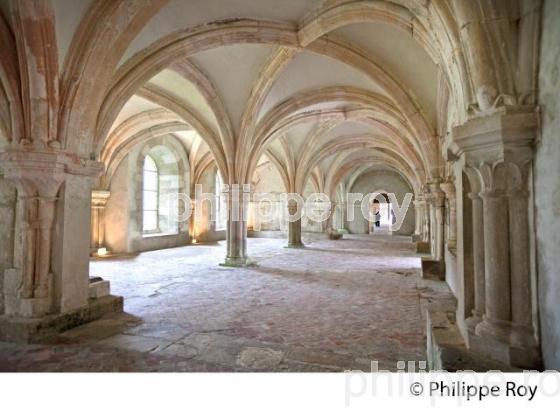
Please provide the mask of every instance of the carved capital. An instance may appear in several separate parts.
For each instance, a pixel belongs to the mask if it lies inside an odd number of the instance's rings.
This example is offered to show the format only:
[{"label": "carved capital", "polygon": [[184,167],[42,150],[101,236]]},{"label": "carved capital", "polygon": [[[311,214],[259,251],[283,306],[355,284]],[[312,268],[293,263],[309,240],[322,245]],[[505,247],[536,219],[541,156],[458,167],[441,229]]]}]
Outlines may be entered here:
[{"label": "carved capital", "polygon": [[0,166],[3,170],[5,178],[13,181],[22,196],[55,197],[57,192],[67,175],[80,175],[91,178],[97,178],[103,171],[103,164],[98,162],[84,159],[65,153],[53,151],[38,151],[11,150],[0,153]]},{"label": "carved capital", "polygon": [[476,191],[478,192],[471,192],[466,195],[473,201],[476,201],[481,200],[480,192]]},{"label": "carved capital", "polygon": [[83,160],[68,154],[50,150],[40,151],[30,151],[18,149],[13,149],[0,153],[0,164],[5,178],[11,181],[18,189],[18,222],[21,227],[21,240],[17,241],[19,259],[16,263],[17,269],[13,269],[12,286],[4,291],[19,301],[17,305],[11,306],[10,314],[22,316],[39,316],[48,312],[51,307],[50,303],[52,287],[51,258],[51,247],[53,223],[55,218],[57,196],[61,185],[69,175],[80,175],[89,178],[97,177],[103,169],[102,164],[87,160]]},{"label": "carved capital", "polygon": [[445,196],[444,192],[440,188],[440,183],[438,182],[428,183],[429,189],[429,194],[425,194],[426,200],[428,204],[431,204],[437,207],[444,207]]},{"label": "carved capital", "polygon": [[445,194],[449,201],[450,205],[454,207],[454,206],[456,202],[456,192],[454,183],[450,181],[446,181],[446,182],[440,184],[441,189]]},{"label": "carved capital", "polygon": [[533,107],[512,107],[502,112],[482,118],[474,118],[462,125],[454,128],[452,137],[458,155],[464,156],[465,170],[470,182],[472,192],[491,191],[510,193],[516,191],[527,192],[527,175],[533,156],[533,146],[537,133],[538,117]]},{"label": "carved capital", "polygon": [[92,193],[92,207],[95,208],[101,208],[101,209],[105,208],[105,207],[110,196],[110,191],[100,190],[93,190]]},{"label": "carved capital", "polygon": [[487,117],[471,119],[464,124],[453,128],[452,138],[457,150],[457,155],[464,155],[467,165],[475,167],[482,162],[486,163],[507,162],[524,163],[530,161],[533,156],[533,143],[537,134],[538,116],[533,107],[518,107],[514,110],[512,109],[502,113],[498,113]]}]

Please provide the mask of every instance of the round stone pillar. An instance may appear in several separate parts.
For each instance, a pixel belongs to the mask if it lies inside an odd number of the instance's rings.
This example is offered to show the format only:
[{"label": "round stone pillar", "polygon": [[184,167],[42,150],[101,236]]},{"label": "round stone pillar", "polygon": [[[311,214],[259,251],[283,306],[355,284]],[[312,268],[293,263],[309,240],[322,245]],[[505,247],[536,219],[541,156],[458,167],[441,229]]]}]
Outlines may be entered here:
[{"label": "round stone pillar", "polygon": [[298,209],[298,203],[294,200],[289,200],[287,207],[289,217],[288,218],[288,243],[287,247],[292,248],[299,248],[304,247],[301,237],[301,210]]},{"label": "round stone pillar", "polygon": [[246,264],[247,260],[247,242],[246,221],[236,221],[228,218],[227,225],[227,232],[226,236],[227,248],[227,252],[225,264],[227,266],[242,266]]},{"label": "round stone pillar", "polygon": [[478,335],[485,335],[508,341],[510,328],[509,323],[511,319],[510,269],[509,250],[509,234],[508,229],[509,225],[507,209],[504,213],[504,205],[509,201],[504,191],[488,190],[481,194],[483,201],[485,272],[489,273],[485,276],[485,312],[482,323],[477,326],[476,331]]},{"label": "round stone pillar", "polygon": [[449,249],[452,250],[456,250],[457,244],[457,229],[456,206],[456,193],[455,186],[453,182],[447,182],[440,184],[441,189],[443,190],[448,200],[449,210],[450,216],[450,220],[448,228],[448,234],[446,242]]},{"label": "round stone pillar", "polygon": [[240,192],[239,185],[233,184],[228,196],[228,215],[226,239],[227,245],[227,253],[224,266],[244,266],[247,262],[247,209],[250,197],[250,192],[248,185],[244,185],[244,192]]},{"label": "round stone pillar", "polygon": [[510,230],[510,244],[512,251],[510,252],[511,268],[511,296],[512,300],[511,313],[513,324],[513,329],[512,336],[514,344],[525,345],[529,343],[534,343],[532,323],[532,304],[530,276],[529,235],[528,210],[529,206],[528,202],[529,194],[526,190],[521,189],[511,192],[508,198],[509,208]]},{"label": "round stone pillar", "polygon": [[423,224],[425,201],[417,199],[413,202],[414,206],[415,218],[415,230],[414,235],[416,239],[422,239]]},{"label": "round stone pillar", "polygon": [[429,216],[430,214],[431,250],[432,258],[436,261],[443,261],[443,239],[444,217],[444,199],[445,197],[443,191],[439,188],[439,184],[437,182],[430,185],[430,193],[427,197],[427,201],[430,209]]},{"label": "round stone pillar", "polygon": [[484,236],[483,213],[483,207],[482,200],[478,192],[471,192],[468,195],[472,202],[473,260],[474,282],[474,298],[475,306],[473,310],[473,315],[467,319],[467,325],[472,332],[476,325],[481,322],[485,311],[485,279],[484,256]]},{"label": "round stone pillar", "polygon": [[[453,140],[457,149],[455,155],[463,158],[472,180],[471,185],[482,190],[482,219],[478,201],[473,194],[473,234],[475,241],[480,237],[480,225],[483,225],[484,239],[483,252],[478,242],[473,243],[475,256],[475,318],[484,307],[482,321],[475,326],[475,336],[470,341],[471,346],[513,366],[536,369],[540,364],[540,354],[535,329],[532,304],[532,271],[530,261],[531,257],[529,220],[531,210],[528,204],[530,182],[529,177],[532,165],[534,141],[538,127],[538,118],[533,107],[501,107],[494,112],[484,112],[453,130]],[[482,305],[481,272],[479,264],[484,253],[484,306]]]}]

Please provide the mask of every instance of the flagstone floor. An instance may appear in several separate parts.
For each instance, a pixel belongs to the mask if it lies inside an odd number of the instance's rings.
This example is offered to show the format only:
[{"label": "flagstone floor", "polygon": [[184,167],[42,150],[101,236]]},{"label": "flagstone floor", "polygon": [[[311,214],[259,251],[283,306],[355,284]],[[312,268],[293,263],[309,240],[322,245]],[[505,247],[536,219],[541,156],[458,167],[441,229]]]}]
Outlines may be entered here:
[{"label": "flagstone floor", "polygon": [[452,310],[454,301],[445,283],[423,280],[420,276],[420,261],[409,238],[371,235],[346,235],[337,242],[310,235],[305,249],[286,249],[282,239],[249,238],[248,247],[253,264],[245,268],[231,268],[218,266],[225,256],[225,243],[205,244],[143,253],[133,257],[92,261],[90,274],[110,280],[113,294],[125,296],[125,314],[109,315],[97,321],[68,331],[45,343],[29,346],[0,343],[0,371],[184,371],[207,372],[220,371],[337,372],[347,370],[371,370],[372,360],[380,369],[397,370],[397,361],[425,361],[425,309],[446,306]]}]

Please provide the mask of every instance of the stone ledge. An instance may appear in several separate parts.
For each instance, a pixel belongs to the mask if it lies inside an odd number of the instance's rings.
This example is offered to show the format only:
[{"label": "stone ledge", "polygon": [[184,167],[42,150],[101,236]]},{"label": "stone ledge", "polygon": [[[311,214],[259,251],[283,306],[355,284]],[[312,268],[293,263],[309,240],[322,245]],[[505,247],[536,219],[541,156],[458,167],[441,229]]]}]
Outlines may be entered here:
[{"label": "stone ledge", "polygon": [[427,279],[435,279],[443,281],[445,280],[445,265],[444,261],[439,261],[427,258],[421,258],[422,274],[422,278]]},{"label": "stone ledge", "polygon": [[479,355],[489,355],[501,362],[506,363],[513,367],[521,369],[542,370],[542,364],[539,348],[519,348],[489,337],[482,336],[469,332],[469,346],[471,350]]},{"label": "stone ledge", "polygon": [[428,366],[431,371],[449,371],[451,372],[469,370],[480,372],[486,372],[492,370],[496,370],[508,372],[518,372],[520,369],[513,367],[484,355],[479,351],[468,349],[460,332],[456,324],[453,312],[439,311],[430,311],[427,316],[427,350]]},{"label": "stone ledge", "polygon": [[90,277],[90,282],[88,292],[89,290],[89,299],[98,299],[110,295],[110,281],[104,280],[92,281]]},{"label": "stone ledge", "polygon": [[108,295],[95,299],[90,299],[87,306],[64,314],[56,315],[49,315],[39,319],[0,316],[0,340],[9,342],[30,343],[34,343],[56,335],[57,334],[64,331],[98,319],[108,313],[118,313],[123,312],[123,298],[119,296]]}]

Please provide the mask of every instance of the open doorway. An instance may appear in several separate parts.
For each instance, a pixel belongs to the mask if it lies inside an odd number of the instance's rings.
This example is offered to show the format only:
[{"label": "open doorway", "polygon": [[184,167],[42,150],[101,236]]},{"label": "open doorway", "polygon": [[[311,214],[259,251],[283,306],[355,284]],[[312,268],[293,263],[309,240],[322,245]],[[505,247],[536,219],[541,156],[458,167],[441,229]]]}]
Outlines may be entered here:
[{"label": "open doorway", "polygon": [[391,203],[388,198],[387,194],[382,194],[386,201],[379,201],[376,199],[372,202],[370,211],[372,215],[370,216],[369,229],[369,234],[392,234],[391,227],[393,223],[395,218]]}]

